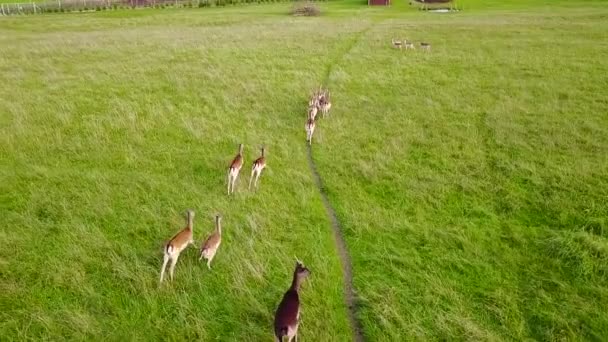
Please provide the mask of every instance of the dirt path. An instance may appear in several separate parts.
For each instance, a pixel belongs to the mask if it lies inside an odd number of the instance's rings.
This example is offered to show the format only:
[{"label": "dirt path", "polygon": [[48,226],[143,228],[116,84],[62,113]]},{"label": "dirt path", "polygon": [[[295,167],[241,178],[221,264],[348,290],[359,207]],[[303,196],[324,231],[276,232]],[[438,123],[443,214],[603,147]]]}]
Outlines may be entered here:
[{"label": "dirt path", "polygon": [[362,326],[357,316],[358,315],[356,303],[357,300],[353,285],[352,262],[342,232],[341,226],[334,209],[329,201],[327,195],[323,189],[323,185],[312,156],[312,148],[309,144],[307,151],[308,159],[314,180],[319,190],[324,206],[329,217],[334,235],[336,246],[340,257],[343,274],[345,301],[347,306],[350,322],[353,332],[353,340],[359,342],[364,341],[364,336]]},{"label": "dirt path", "polygon": [[[335,240],[337,250],[340,257],[343,274],[345,301],[353,334],[353,340],[357,342],[361,342],[365,340],[363,328],[358,314],[357,297],[353,285],[353,275],[351,258],[344,238],[340,222],[332,205],[324,189],[323,183],[313,157],[313,149],[311,145],[308,145],[307,152],[309,164],[316,185],[320,193],[327,214],[330,220]],[[360,39],[371,27],[371,24],[368,27],[361,31],[339,49],[336,55],[328,63],[323,82],[324,87],[328,87],[329,78],[334,66],[338,64],[356,45]]]}]

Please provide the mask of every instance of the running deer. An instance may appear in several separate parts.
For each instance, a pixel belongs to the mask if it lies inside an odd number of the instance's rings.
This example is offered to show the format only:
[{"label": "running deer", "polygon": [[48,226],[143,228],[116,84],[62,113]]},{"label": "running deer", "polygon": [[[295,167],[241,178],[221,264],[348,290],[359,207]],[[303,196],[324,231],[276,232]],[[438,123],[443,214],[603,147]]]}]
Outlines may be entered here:
[{"label": "running deer", "polygon": [[317,91],[314,91],[311,96],[310,100],[309,101],[309,107],[316,106],[317,104],[318,99],[319,95]]},{"label": "running deer", "polygon": [[275,314],[274,324],[275,342],[284,342],[283,338],[287,336],[287,341],[291,342],[294,337],[296,342],[298,340],[297,335],[300,317],[300,309],[299,290],[303,281],[311,272],[298,261],[297,260],[291,286],[284,295],[282,300],[279,305]]},{"label": "running deer", "polygon": [[407,49],[415,49],[415,46],[413,42],[404,40],[404,45],[407,51]]},{"label": "running deer", "polygon": [[319,102],[319,106],[321,110],[323,117],[325,118],[326,115],[328,115],[329,111],[331,108],[330,95],[329,91],[326,91],[323,96]]},{"label": "running deer", "polygon": [[306,126],[305,126],[307,137],[306,136],[307,141],[311,146],[312,142],[312,138],[314,133],[315,127],[315,122],[314,118],[309,115],[309,117],[306,123]]},{"label": "running deer", "polygon": [[253,162],[251,174],[249,182],[249,190],[251,187],[251,182],[255,176],[254,187],[256,190],[259,178],[262,172],[266,166],[265,152],[265,148],[263,146],[261,149],[261,156]]},{"label": "running deer", "polygon": [[161,269],[160,280],[161,284],[163,281],[166,268],[168,262],[171,261],[169,272],[171,281],[173,280],[175,266],[182,251],[189,245],[194,243],[193,238],[193,226],[194,212],[191,210],[187,210],[187,226],[178,233],[165,245],[164,254],[164,261]]},{"label": "running deer", "polygon": [[216,214],[215,223],[215,230],[202,244],[200,250],[200,256],[199,260],[206,259],[208,268],[211,269],[210,265],[221,243],[221,237],[222,233],[221,228],[221,216]]},{"label": "running deer", "polygon": [[392,43],[393,47],[401,49],[403,46],[402,41],[400,40],[392,39]]},{"label": "running deer", "polygon": [[319,101],[317,99],[314,104],[308,108],[307,114],[308,112],[308,117],[312,117],[312,118],[314,121],[318,112],[318,108],[320,107]]},{"label": "running deer", "polygon": [[242,157],[243,149],[243,144],[239,144],[239,151],[237,155],[233,160],[229,168],[228,175],[228,194],[234,193],[234,188],[238,178],[241,168],[243,164],[243,155]]},{"label": "running deer", "polygon": [[426,51],[430,51],[431,49],[431,44],[426,42],[422,42],[420,43],[421,49],[422,49]]}]

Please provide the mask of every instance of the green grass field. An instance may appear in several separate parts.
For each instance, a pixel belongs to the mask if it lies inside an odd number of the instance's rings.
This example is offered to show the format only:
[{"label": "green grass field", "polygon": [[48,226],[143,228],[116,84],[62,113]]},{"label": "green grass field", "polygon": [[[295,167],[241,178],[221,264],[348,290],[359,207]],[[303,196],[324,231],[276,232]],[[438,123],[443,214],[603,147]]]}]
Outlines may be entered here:
[{"label": "green grass field", "polygon": [[[352,261],[359,313],[367,341],[439,340],[606,340],[608,333],[608,65],[608,7],[603,1],[460,1],[464,11],[456,14],[422,13],[400,2],[389,8],[369,8],[359,1],[322,3],[323,17],[291,18],[286,3],[189,10],[135,10],[0,18],[0,274],[0,336],[8,340],[188,340],[271,341],[273,312],[289,284],[296,256],[313,272],[302,288],[301,341],[350,341],[352,333],[344,300],[342,271],[330,224],[308,165],[304,130],[306,103],[310,90],[324,82],[332,91],[333,107],[329,118],[319,120],[312,149],[326,192],[340,219]],[[196,211],[194,236],[199,243],[213,228],[213,216],[219,212],[224,216],[224,240],[210,272],[198,259],[195,247],[181,254],[174,283],[158,284],[163,244],[184,225],[183,212],[190,207]],[[224,173],[240,142],[245,144],[245,163],[236,196],[227,198]],[[249,167],[263,143],[268,149],[268,165],[257,193],[246,191]],[[393,50],[389,43],[394,36],[433,43],[432,53]]]}]

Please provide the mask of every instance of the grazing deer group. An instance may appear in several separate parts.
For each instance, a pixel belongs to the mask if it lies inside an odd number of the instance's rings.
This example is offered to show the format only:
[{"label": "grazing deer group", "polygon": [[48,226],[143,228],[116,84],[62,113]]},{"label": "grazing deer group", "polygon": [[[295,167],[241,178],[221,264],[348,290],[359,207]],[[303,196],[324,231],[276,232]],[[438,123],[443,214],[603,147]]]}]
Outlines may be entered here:
[{"label": "grazing deer group", "polygon": [[331,104],[330,93],[327,89],[323,90],[321,86],[318,90],[313,92],[309,101],[309,105],[307,113],[307,119],[305,127],[306,133],[306,139],[310,146],[312,143],[312,138],[315,130],[316,124],[316,118],[319,111],[322,113],[323,119],[328,115],[331,108]]},{"label": "grazing deer group", "polygon": [[[300,302],[299,293],[300,287],[305,278],[310,274],[310,270],[297,260],[291,285],[283,297],[275,313],[274,324],[275,341],[280,342],[298,340],[298,330],[300,319]],[[163,283],[167,266],[169,267],[170,280],[173,281],[176,264],[182,252],[190,245],[194,244],[193,228],[195,215],[193,210],[187,210],[186,215],[186,226],[170,239],[164,246],[164,257],[160,275],[160,283]],[[310,99],[307,113],[308,117],[306,124],[307,142],[311,145],[316,123],[316,119],[319,112],[325,117],[329,114],[331,107],[330,91],[321,88],[313,92]],[[205,240],[201,243],[199,253],[199,261],[206,260],[207,268],[211,270],[211,264],[222,242],[222,218],[219,214],[215,216],[215,228]],[[234,194],[240,172],[244,163],[244,145],[239,143],[237,155],[233,159],[228,168],[228,183],[227,187],[228,195]],[[248,186],[250,190],[252,184],[257,189],[260,176],[266,167],[266,148],[262,147],[260,156],[253,162]]]},{"label": "grazing deer group", "polygon": [[[415,45],[413,41],[409,41],[405,39],[401,40],[395,39],[394,38],[391,40],[393,48],[397,48],[400,49],[405,48],[406,50],[411,49],[415,49]],[[427,52],[431,50],[431,44],[426,42],[421,42],[420,45],[421,49]]]}]

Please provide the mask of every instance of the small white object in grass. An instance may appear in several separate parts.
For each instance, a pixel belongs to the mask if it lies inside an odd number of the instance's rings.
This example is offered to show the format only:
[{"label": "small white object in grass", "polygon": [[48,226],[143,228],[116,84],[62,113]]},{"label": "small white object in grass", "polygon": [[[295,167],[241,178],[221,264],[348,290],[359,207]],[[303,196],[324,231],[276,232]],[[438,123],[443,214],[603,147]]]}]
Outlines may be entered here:
[{"label": "small white object in grass", "polygon": [[438,13],[446,13],[459,11],[455,9],[449,10],[451,9],[447,9],[443,8],[445,9],[439,9],[429,10],[429,12]]}]

